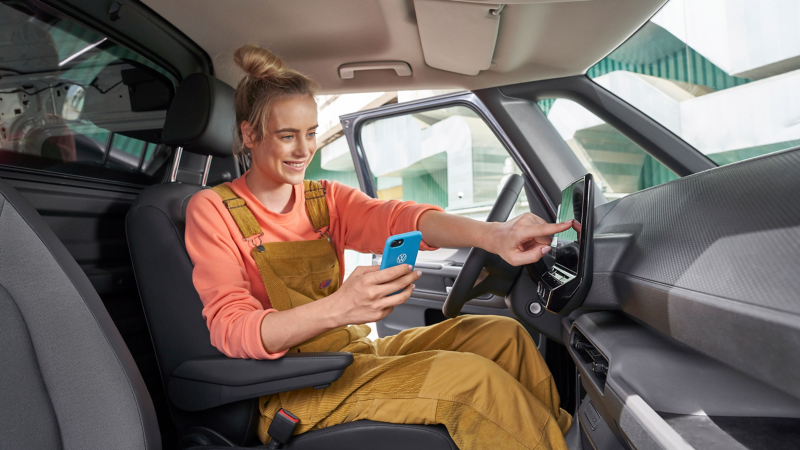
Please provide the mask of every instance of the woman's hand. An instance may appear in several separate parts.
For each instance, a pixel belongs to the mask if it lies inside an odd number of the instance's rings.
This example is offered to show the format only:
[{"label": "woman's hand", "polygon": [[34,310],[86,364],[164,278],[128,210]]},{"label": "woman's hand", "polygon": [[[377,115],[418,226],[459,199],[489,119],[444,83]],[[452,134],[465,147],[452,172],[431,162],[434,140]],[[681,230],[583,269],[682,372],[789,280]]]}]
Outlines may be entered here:
[{"label": "woman's hand", "polygon": [[556,224],[549,224],[539,217],[531,213],[525,213],[503,223],[493,223],[494,229],[487,237],[487,244],[481,248],[502,257],[505,261],[514,266],[518,266],[536,262],[549,251],[553,234],[565,231],[573,225],[573,219],[565,222]]},{"label": "woman's hand", "polygon": [[[380,270],[379,266],[360,266],[356,268],[343,284],[340,289],[330,296],[331,303],[338,325],[359,324],[378,321],[385,317],[392,311],[394,307],[403,303],[411,296],[414,288],[413,282],[420,278],[421,271],[413,271],[411,265],[399,265],[388,269]],[[397,291],[402,291],[393,295],[389,295]]]}]

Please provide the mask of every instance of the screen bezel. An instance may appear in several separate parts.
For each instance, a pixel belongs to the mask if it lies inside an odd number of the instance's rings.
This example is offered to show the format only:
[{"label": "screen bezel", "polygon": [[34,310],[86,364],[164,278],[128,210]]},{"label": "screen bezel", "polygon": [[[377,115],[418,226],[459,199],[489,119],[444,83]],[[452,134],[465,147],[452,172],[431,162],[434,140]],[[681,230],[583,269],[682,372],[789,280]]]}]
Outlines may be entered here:
[{"label": "screen bezel", "polygon": [[[579,307],[583,302],[591,286],[593,266],[593,239],[594,225],[593,221],[594,199],[594,184],[592,175],[588,173],[569,184],[562,192],[571,186],[583,179],[584,183],[584,199],[582,203],[582,231],[578,247],[578,263],[577,272],[572,280],[554,289],[550,298],[544,306],[548,311],[565,314]],[[553,266],[547,273],[555,269],[555,260]]]},{"label": "screen bezel", "polygon": [[585,220],[587,205],[587,200],[586,195],[587,189],[586,184],[586,174],[568,185],[567,187],[562,190],[562,197],[556,213],[558,223],[562,221],[561,214],[563,210],[565,198],[564,194],[568,189],[572,189],[570,196],[570,207],[572,207],[572,198],[574,198],[575,187],[582,184],[583,197],[580,207],[580,214],[581,232],[577,234],[576,241],[570,242],[577,242],[578,259],[573,268],[559,262],[559,255],[564,253],[558,251],[559,245],[559,240],[564,238],[557,236],[565,232],[555,234],[551,243],[551,254],[554,256],[553,267],[550,272],[554,272],[556,268],[576,278],[580,272],[580,258],[583,251],[583,223]]}]

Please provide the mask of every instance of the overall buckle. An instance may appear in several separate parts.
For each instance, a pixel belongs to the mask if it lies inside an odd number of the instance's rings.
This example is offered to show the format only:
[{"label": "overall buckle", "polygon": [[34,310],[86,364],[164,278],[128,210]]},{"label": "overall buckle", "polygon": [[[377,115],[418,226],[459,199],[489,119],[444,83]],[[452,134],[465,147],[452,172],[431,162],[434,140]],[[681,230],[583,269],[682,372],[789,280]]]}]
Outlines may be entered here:
[{"label": "overall buckle", "polygon": [[259,234],[246,238],[242,239],[247,242],[252,246],[259,249],[260,252],[263,252],[264,250],[262,243],[262,238],[264,234],[263,232]]},{"label": "overall buckle", "polygon": [[[229,210],[246,206],[246,204],[244,200],[240,198],[233,198],[229,199],[226,199],[222,200],[223,203],[226,207]],[[233,205],[233,206],[228,203],[231,202],[237,202],[235,201],[241,202]]]}]

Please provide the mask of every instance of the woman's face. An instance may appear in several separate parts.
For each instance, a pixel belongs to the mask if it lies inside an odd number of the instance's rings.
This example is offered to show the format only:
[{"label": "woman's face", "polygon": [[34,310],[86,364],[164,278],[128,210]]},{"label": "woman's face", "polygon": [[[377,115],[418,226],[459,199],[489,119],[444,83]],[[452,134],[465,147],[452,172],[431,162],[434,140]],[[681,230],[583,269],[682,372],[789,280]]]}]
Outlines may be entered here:
[{"label": "woman's face", "polygon": [[246,144],[251,150],[251,172],[277,184],[288,184],[295,185],[303,182],[306,169],[317,150],[316,138],[317,120],[317,106],[313,98],[306,96],[293,96],[279,99],[273,104],[267,124],[267,130],[260,141],[252,141],[249,137],[251,129],[247,122],[242,123],[242,134]]}]

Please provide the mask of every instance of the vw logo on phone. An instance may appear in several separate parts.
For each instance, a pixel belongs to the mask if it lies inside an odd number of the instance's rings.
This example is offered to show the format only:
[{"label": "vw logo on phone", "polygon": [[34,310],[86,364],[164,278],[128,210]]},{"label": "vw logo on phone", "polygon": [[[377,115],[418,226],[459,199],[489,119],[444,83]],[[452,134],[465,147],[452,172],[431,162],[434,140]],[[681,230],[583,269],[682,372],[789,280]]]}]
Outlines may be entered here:
[{"label": "vw logo on phone", "polygon": [[400,254],[397,258],[397,263],[400,264],[406,261],[407,257],[408,256],[404,253],[402,254]]}]

